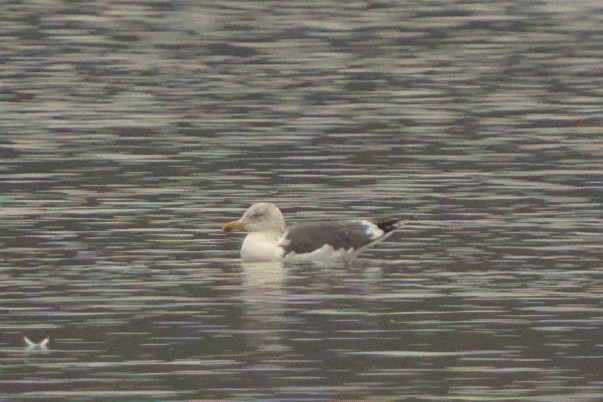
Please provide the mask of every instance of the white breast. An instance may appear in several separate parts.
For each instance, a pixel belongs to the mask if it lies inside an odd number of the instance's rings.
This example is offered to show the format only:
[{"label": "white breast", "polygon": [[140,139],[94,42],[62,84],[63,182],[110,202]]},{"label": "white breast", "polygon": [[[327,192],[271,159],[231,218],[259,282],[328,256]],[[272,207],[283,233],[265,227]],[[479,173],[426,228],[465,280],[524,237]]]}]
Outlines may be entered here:
[{"label": "white breast", "polygon": [[257,262],[276,261],[281,260],[283,252],[282,248],[278,246],[279,235],[267,232],[253,232],[248,234],[243,243],[241,249],[241,257],[243,261],[250,262]]}]

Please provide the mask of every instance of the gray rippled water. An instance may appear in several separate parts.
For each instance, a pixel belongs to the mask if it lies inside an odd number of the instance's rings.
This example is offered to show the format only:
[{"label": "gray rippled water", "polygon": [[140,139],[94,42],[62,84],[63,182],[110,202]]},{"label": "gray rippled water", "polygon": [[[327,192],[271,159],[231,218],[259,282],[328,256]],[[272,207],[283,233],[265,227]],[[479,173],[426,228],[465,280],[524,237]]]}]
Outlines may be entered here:
[{"label": "gray rippled water", "polygon": [[[599,2],[445,1],[287,2],[195,1],[111,2],[49,0],[0,4],[0,274],[0,400],[179,400],[202,399],[253,400],[455,400],[594,401],[603,399],[603,221],[602,217],[603,153],[603,9]],[[409,218],[400,231],[351,265],[242,264],[237,256],[241,238],[221,234],[219,226],[261,199],[280,205],[290,222],[399,215]],[[25,347],[24,336],[37,343],[50,336],[48,349]]]}]

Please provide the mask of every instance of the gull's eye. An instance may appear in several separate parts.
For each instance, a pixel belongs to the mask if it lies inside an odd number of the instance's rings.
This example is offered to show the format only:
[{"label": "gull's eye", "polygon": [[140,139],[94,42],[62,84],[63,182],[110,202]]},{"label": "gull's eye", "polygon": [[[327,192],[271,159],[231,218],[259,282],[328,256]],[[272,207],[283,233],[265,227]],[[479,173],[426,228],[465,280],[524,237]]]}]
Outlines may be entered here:
[{"label": "gull's eye", "polygon": [[250,218],[255,219],[262,217],[264,214],[263,212],[259,211],[258,212],[254,212],[250,217]]}]

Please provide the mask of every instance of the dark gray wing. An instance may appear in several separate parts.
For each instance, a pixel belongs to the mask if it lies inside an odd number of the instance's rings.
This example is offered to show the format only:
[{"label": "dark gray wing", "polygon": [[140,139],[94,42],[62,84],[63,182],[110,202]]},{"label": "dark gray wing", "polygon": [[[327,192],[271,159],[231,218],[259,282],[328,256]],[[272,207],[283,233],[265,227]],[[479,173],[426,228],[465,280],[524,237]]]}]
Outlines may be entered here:
[{"label": "dark gray wing", "polygon": [[[348,249],[358,249],[370,243],[379,238],[383,235],[384,228],[366,221],[351,221],[347,222],[319,223],[302,224],[295,227],[286,234],[281,244],[285,251],[285,255],[293,251],[298,254],[309,253],[322,247],[326,244],[330,245],[336,250],[341,248]],[[388,227],[389,231],[394,229],[394,227]]]}]

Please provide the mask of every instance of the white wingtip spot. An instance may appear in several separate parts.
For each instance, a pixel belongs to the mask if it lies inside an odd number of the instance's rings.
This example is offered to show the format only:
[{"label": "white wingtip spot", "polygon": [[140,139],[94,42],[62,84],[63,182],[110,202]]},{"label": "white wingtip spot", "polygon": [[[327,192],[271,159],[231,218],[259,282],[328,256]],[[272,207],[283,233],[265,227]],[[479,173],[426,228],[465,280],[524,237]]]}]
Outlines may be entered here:
[{"label": "white wingtip spot", "polygon": [[365,227],[365,231],[368,236],[370,236],[371,241],[372,240],[377,239],[385,234],[386,233],[375,224],[369,221],[363,219],[362,224],[366,226]]}]

